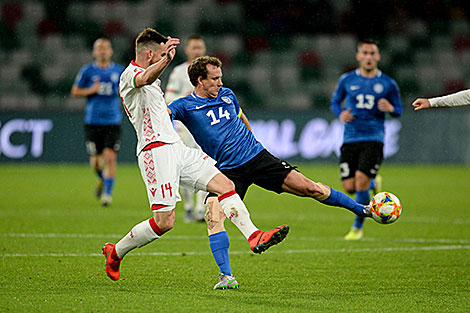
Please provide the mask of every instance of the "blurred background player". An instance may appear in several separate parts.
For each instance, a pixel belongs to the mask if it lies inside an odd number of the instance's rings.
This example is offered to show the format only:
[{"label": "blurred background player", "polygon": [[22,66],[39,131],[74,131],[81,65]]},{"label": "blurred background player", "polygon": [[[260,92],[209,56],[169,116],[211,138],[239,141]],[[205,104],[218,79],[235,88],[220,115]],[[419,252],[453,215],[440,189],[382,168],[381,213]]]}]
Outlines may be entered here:
[{"label": "blurred background player", "polygon": [[118,93],[119,79],[124,67],[111,61],[113,50],[110,40],[106,38],[99,38],[94,43],[92,52],[95,62],[86,65],[81,68],[76,78],[71,91],[72,97],[87,97],[85,112],[85,126],[86,148],[90,158],[90,164],[98,176],[98,181],[96,189],[96,196],[101,198],[101,203],[104,207],[112,203],[112,192],[115,180],[117,161],[117,153],[120,149],[121,103]]},{"label": "blurred background player", "polygon": [[[191,83],[188,76],[188,67],[191,62],[198,57],[205,55],[206,51],[206,48],[204,40],[201,36],[193,35],[186,39],[184,51],[187,57],[187,61],[175,67],[171,72],[165,93],[165,99],[167,104],[171,103],[174,100],[188,95],[194,90],[194,86]],[[207,193],[202,191],[197,192],[195,202],[193,191],[183,187],[181,189],[181,193],[183,200],[185,212],[185,222],[204,222],[204,201]],[[190,132],[187,129],[181,121],[173,121],[178,134],[182,140],[184,144],[192,148],[200,149]]]},{"label": "blurred background player", "polygon": [[[233,91],[228,88],[222,87],[222,64],[220,60],[214,57],[204,56],[193,61],[189,68],[189,76],[192,83],[195,87],[194,92],[187,96],[176,100],[169,105],[173,118],[179,119],[184,122],[204,151],[217,161],[217,166],[235,185],[235,191],[243,199],[250,185],[255,184],[265,189],[278,193],[285,192],[303,197],[309,197],[327,205],[343,207],[358,215],[369,216],[368,208],[361,204],[357,203],[346,195],[323,184],[315,182],[306,177],[285,161],[279,159],[268,152],[252,133],[250,123],[243,112]],[[228,251],[230,243],[224,227],[225,217],[215,194],[210,193],[207,201],[205,218],[207,222],[210,246],[216,262],[220,270],[220,281],[213,289],[231,288],[224,282],[232,276]]]},{"label": "blurred background player", "polygon": [[444,96],[427,99],[425,98],[419,98],[414,101],[412,105],[416,111],[429,108],[442,107],[449,107],[470,105],[470,89],[466,90]]},{"label": "blurred background player", "polygon": [[[344,190],[351,194],[356,193],[356,202],[367,205],[370,200],[369,190],[373,189],[375,193],[380,191],[381,187],[380,177],[374,182],[383,157],[385,112],[390,113],[394,117],[400,116],[402,112],[402,105],[399,90],[396,82],[377,68],[381,57],[377,42],[370,40],[363,40],[358,43],[356,56],[359,66],[356,70],[343,74],[339,79],[331,101],[330,107],[333,112],[345,125],[339,165],[341,179]],[[358,240],[362,238],[364,218],[356,215],[355,221],[350,231],[345,236],[345,240]],[[345,106],[341,108],[342,101],[345,100]]]}]

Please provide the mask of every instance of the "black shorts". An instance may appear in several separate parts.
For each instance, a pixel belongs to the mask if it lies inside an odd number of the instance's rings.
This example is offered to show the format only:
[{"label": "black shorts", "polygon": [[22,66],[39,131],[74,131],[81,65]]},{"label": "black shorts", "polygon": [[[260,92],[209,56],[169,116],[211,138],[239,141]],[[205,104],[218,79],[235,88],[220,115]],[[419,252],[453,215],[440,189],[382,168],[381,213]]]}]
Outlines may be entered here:
[{"label": "black shorts", "polygon": [[[220,171],[235,183],[235,190],[242,199],[243,199],[249,186],[255,184],[265,189],[279,193],[283,192],[282,186],[286,176],[295,168],[285,161],[282,161],[264,149],[248,162],[236,168],[230,169],[223,169]],[[211,192],[208,196],[217,196]]]},{"label": "black shorts", "polygon": [[86,145],[87,153],[91,156],[97,155],[102,153],[104,148],[110,148],[117,152],[120,148],[120,141],[121,125],[111,125],[107,126],[95,125],[85,125],[85,129]]},{"label": "black shorts", "polygon": [[340,175],[342,180],[354,177],[357,170],[361,171],[371,178],[375,178],[383,159],[383,143],[379,142],[357,142],[353,143],[344,143],[341,148],[340,165],[339,163]]}]

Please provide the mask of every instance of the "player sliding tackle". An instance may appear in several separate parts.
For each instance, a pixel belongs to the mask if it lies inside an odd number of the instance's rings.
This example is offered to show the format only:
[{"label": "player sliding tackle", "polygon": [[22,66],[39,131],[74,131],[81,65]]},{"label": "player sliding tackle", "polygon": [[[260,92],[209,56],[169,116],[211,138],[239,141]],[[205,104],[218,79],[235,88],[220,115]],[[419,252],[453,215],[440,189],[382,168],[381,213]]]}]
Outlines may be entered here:
[{"label": "player sliding tackle", "polygon": [[113,280],[118,280],[120,276],[120,263],[123,257],[132,250],[145,245],[159,238],[173,227],[175,219],[175,205],[180,199],[177,189],[180,183],[192,189],[208,191],[217,194],[223,211],[240,230],[247,239],[253,252],[260,253],[283,240],[289,231],[289,226],[283,225],[267,232],[260,231],[252,222],[248,211],[241,199],[234,189],[234,184],[214,166],[215,161],[200,150],[189,148],[182,143],[171,122],[158,78],[174,57],[179,39],[163,36],[153,29],[147,28],[136,38],[136,57],[121,75],[119,88],[125,110],[137,134],[137,150],[138,162],[148,195],[153,217],[134,226],[116,245],[107,242],[102,249],[106,260],[105,269],[108,276]]},{"label": "player sliding tackle", "polygon": [[[194,60],[188,69],[190,81],[195,87],[194,92],[171,103],[169,107],[174,118],[182,121],[190,131],[202,149],[217,161],[217,166],[228,178],[234,182],[237,194],[243,199],[248,188],[252,183],[261,187],[278,193],[286,192],[303,197],[310,197],[327,205],[343,207],[362,217],[370,217],[370,207],[358,203],[346,195],[323,184],[310,180],[285,161],[282,161],[270,154],[254,136],[247,118],[242,111],[235,95],[232,90],[222,87],[222,78],[221,61],[214,57],[203,56]],[[224,227],[225,215],[221,212],[219,203],[215,194],[210,194],[206,208],[206,220],[208,227],[210,246],[221,273],[219,283],[213,288],[218,289],[232,288],[236,285],[227,282],[236,282],[231,272],[228,254],[229,239]]]}]

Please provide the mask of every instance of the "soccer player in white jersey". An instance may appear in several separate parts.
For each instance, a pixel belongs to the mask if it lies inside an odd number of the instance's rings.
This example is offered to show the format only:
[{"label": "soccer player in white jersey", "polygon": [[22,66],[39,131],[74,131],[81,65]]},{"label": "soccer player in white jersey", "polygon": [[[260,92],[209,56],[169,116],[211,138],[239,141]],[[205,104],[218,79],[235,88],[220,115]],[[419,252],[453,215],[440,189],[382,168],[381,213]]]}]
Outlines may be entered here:
[{"label": "soccer player in white jersey", "polygon": [[[248,211],[235,190],[234,184],[214,166],[215,161],[200,150],[187,147],[181,141],[173,127],[160,85],[159,77],[174,57],[180,39],[163,36],[154,29],[147,28],[136,37],[136,58],[125,70],[121,76],[119,89],[125,111],[137,134],[137,150],[138,162],[147,192],[153,217],[134,226],[117,244],[107,243],[102,248],[105,259],[105,271],[112,280],[118,280],[120,276],[120,263],[124,256],[132,250],[145,245],[159,238],[173,227],[175,219],[175,204],[180,200],[178,189],[180,183],[196,190],[202,190],[216,193],[225,214],[239,229],[248,240],[253,252],[260,253],[283,240],[287,235],[290,227],[283,225],[267,232],[260,231],[252,222]],[[232,286],[238,285],[234,277],[225,277],[226,284]]]},{"label": "soccer player in white jersey", "polygon": [[444,96],[427,99],[425,98],[419,98],[414,101],[412,105],[416,111],[429,108],[442,107],[452,107],[459,106],[470,105],[470,89],[462,91]]},{"label": "soccer player in white jersey", "polygon": [[[188,76],[188,65],[195,59],[206,54],[206,48],[204,40],[201,36],[193,35],[186,39],[184,51],[187,57],[187,61],[176,66],[171,72],[165,92],[165,99],[167,104],[179,98],[184,97],[191,93],[195,88],[191,83]],[[204,222],[204,215],[205,211],[204,202],[207,193],[200,190],[196,195],[196,201],[194,201],[194,196],[193,191],[186,188],[181,188],[181,195],[183,200],[185,212],[185,222]],[[192,148],[201,149],[195,141],[193,137],[184,124],[179,121],[175,120],[174,123],[177,132],[184,144]]]}]

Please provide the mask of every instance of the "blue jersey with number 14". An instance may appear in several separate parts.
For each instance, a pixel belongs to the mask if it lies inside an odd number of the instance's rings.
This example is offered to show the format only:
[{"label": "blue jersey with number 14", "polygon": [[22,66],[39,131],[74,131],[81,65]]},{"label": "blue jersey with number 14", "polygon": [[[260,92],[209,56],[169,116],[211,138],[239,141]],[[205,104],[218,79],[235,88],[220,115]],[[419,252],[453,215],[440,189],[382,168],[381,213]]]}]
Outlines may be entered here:
[{"label": "blue jersey with number 14", "polygon": [[202,98],[196,95],[194,92],[183,98],[178,99],[172,102],[169,106],[172,113],[172,118],[182,121],[192,134],[195,140],[207,154],[217,161],[217,167],[220,169],[227,169],[239,167],[250,160],[265,148],[257,141],[252,132],[247,129],[245,125],[239,117],[242,112],[236,97],[232,90],[227,88],[221,87],[216,98]]},{"label": "blue jersey with number 14", "polygon": [[334,91],[330,106],[331,110],[339,117],[342,111],[341,107],[341,103],[345,100],[344,110],[351,109],[351,114],[355,117],[352,121],[346,124],[344,130],[344,143],[370,141],[384,142],[384,127],[385,113],[378,110],[378,101],[383,98],[388,100],[394,106],[394,112],[390,114],[395,117],[401,115],[402,111],[402,106],[398,86],[394,80],[379,70],[376,76],[371,78],[362,76],[359,69],[346,73],[340,77],[336,90]]}]

